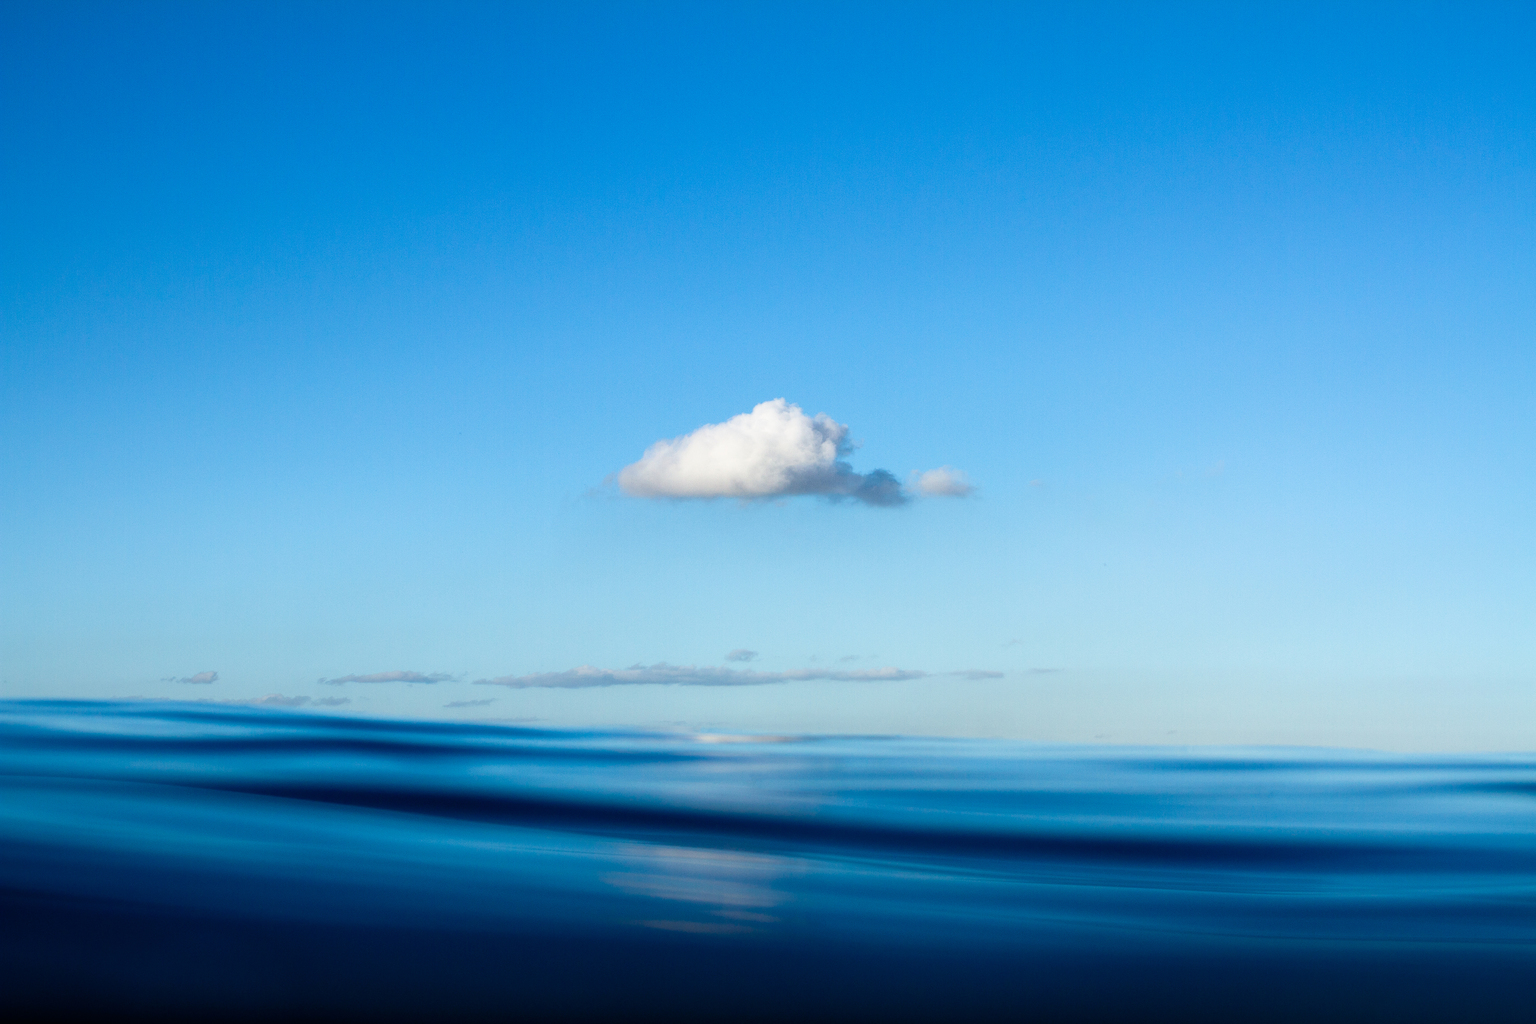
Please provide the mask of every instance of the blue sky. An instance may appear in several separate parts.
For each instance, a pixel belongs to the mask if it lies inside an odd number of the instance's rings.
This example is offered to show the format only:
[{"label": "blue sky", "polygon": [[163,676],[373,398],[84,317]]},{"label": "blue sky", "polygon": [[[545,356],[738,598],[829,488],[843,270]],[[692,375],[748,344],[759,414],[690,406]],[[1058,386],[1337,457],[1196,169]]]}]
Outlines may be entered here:
[{"label": "blue sky", "polygon": [[[1259,742],[1530,749],[1536,732],[1536,73],[1529,8],[1434,5],[1135,6],[11,5],[0,15],[4,273],[0,289],[0,691],[9,696],[345,699],[335,712],[720,729],[929,733],[1116,742]],[[811,494],[749,501],[634,497],[615,482],[652,445],[781,399],[847,427],[849,472],[961,469],[977,491],[883,507]],[[769,674],[898,671],[918,678],[798,678],[752,685],[490,686],[475,681],[660,664]],[[410,671],[438,682],[317,682]]]}]

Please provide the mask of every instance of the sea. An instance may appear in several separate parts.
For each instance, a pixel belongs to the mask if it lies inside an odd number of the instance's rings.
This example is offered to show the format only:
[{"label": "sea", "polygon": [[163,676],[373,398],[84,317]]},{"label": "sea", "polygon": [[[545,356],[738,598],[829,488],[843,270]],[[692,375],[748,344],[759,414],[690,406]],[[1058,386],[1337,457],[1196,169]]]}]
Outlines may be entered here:
[{"label": "sea", "polygon": [[1335,749],[1073,746],[982,740],[541,729],[512,724],[393,720],[210,704],[148,702],[0,701],[0,1012],[9,1020],[1222,1021],[1536,1021],[1536,755],[1412,755]]}]

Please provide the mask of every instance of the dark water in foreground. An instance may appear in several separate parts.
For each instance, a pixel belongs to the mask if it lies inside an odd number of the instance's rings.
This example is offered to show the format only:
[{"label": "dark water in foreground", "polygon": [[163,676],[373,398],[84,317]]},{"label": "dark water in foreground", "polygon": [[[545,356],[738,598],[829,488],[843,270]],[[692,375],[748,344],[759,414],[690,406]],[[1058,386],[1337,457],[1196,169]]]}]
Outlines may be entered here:
[{"label": "dark water in foreground", "polygon": [[1414,757],[1298,750],[1101,749],[962,741],[688,737],[348,719],[196,705],[0,702],[0,1009],[49,1016],[389,1019],[1501,1020],[1536,1021],[1536,757]]}]

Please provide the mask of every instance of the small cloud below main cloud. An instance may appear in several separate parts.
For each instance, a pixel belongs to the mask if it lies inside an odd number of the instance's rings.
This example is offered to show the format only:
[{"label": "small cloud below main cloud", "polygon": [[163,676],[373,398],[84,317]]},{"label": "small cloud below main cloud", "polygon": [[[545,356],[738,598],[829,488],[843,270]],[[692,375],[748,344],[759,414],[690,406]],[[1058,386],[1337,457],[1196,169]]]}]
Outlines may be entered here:
[{"label": "small cloud below main cloud", "polygon": [[171,682],[183,684],[195,684],[200,685],[211,684],[218,681],[219,675],[218,671],[208,670],[185,677],[164,677],[161,682]]},{"label": "small cloud below main cloud", "polygon": [[759,652],[746,649],[734,649],[725,655],[725,660],[731,662],[751,662],[759,657]]},{"label": "small cloud below main cloud", "polygon": [[456,678],[453,674],[444,672],[424,673],[413,671],[392,671],[369,674],[352,674],[318,681],[327,685],[340,685],[348,683],[391,683],[396,682],[433,684],[452,680]]},{"label": "small cloud below main cloud", "polygon": [[[809,417],[800,406],[778,397],[721,423],[706,424],[689,433],[653,443],[638,460],[615,475],[619,488],[630,496],[655,499],[710,499],[769,500],[804,495],[821,496],[833,501],[849,500],[876,507],[897,507],[908,503],[911,496],[889,470],[855,471],[847,460],[854,450],[849,427],[822,413]],[[963,474],[945,467],[932,473]]]},{"label": "small cloud below main cloud", "polygon": [[442,706],[445,708],[456,708],[483,707],[495,702],[497,698],[483,698],[485,699],[461,700],[451,701]]},{"label": "small cloud below main cloud", "polygon": [[648,666],[636,664],[625,669],[606,669],[585,665],[559,672],[533,673],[476,680],[475,685],[494,685],[512,688],[552,688],[575,689],[623,685],[748,686],[810,681],[855,682],[895,682],[932,678],[938,675],[953,675],[973,679],[1000,678],[1004,673],[980,670],[940,673],[890,667],[860,670],[838,670],[813,668],[773,672],[706,666],[681,666],[658,663]]}]

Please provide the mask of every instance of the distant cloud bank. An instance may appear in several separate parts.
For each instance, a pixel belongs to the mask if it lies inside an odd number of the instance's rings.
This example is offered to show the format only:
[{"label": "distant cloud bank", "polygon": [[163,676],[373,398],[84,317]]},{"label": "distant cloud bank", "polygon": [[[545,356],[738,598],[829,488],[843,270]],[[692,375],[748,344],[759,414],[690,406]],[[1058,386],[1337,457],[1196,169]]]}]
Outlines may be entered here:
[{"label": "distant cloud bank", "polygon": [[911,499],[894,475],[882,468],[858,474],[845,459],[853,450],[848,427],[821,413],[810,417],[798,406],[780,398],[763,403],[722,423],[704,425],[685,435],[652,444],[639,460],[618,472],[617,481],[624,493],[643,498],[699,499],[728,498],[755,500],[817,494],[833,500],[851,500],[874,506],[889,507],[904,505]]},{"label": "distant cloud bank", "polygon": [[328,685],[339,685],[347,683],[387,683],[394,682],[417,683],[436,683],[453,680],[455,676],[450,673],[439,672],[433,673],[424,673],[413,671],[391,671],[364,675],[354,674],[319,681]]},{"label": "distant cloud bank", "polygon": [[803,681],[890,682],[930,678],[936,675],[957,675],[972,679],[1000,678],[1004,673],[980,670],[946,673],[935,673],[891,667],[863,670],[802,669],[777,672],[767,672],[707,666],[681,666],[660,663],[648,666],[635,665],[625,669],[612,670],[586,665],[560,672],[512,675],[474,681],[478,685],[495,685],[513,688],[586,688],[622,685],[747,686]]}]

